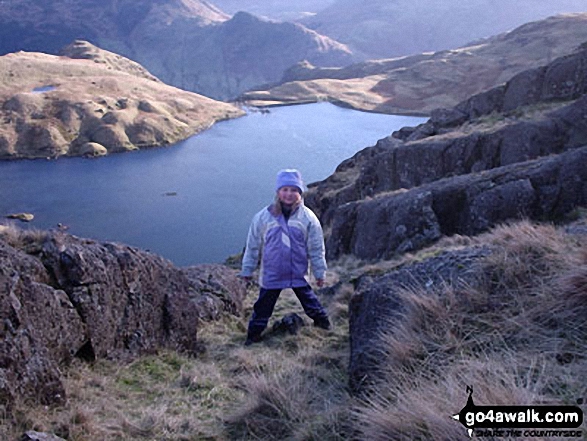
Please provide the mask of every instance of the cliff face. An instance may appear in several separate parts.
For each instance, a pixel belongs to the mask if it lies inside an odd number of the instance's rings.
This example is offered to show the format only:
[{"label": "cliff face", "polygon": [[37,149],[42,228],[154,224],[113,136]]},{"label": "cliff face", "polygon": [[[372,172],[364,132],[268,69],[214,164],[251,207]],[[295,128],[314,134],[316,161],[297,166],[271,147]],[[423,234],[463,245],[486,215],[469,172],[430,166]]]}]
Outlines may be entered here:
[{"label": "cliff face", "polygon": [[99,243],[59,233],[17,233],[5,227],[0,234],[0,355],[0,404],[9,406],[15,400],[35,399],[45,403],[65,402],[66,396],[61,380],[60,367],[66,366],[75,356],[88,361],[103,358],[124,360],[142,353],[149,353],[164,347],[192,352],[196,349],[199,320],[215,319],[224,313],[240,314],[245,291],[234,271],[220,265],[211,265],[180,269],[158,256],[130,247],[113,243]]},{"label": "cliff face", "polygon": [[587,49],[559,59],[549,65],[519,74],[503,86],[473,97],[450,110],[437,110],[428,122],[416,128],[405,128],[342,163],[333,175],[324,181],[311,185],[306,201],[317,212],[326,229],[328,257],[333,258],[349,253],[364,258],[390,257],[397,253],[418,249],[438,239],[441,234],[476,234],[500,222],[513,218],[556,218],[587,201],[587,175],[584,167],[587,151],[587,85],[586,81]]},{"label": "cliff face", "polygon": [[244,115],[243,111],[231,105],[178,89],[164,84],[139,65],[121,56],[98,48],[86,42],[77,42],[64,50],[71,57],[21,52],[0,57],[0,117],[3,123],[0,129],[0,159],[29,158],[88,155],[92,156],[174,143],[205,129],[217,121]]},{"label": "cliff face", "polygon": [[427,114],[438,107],[451,107],[473,95],[501,84],[520,72],[536,66],[549,63],[555,58],[569,54],[587,40],[587,13],[558,16],[527,24],[506,33],[456,49],[392,59],[370,61],[341,68],[319,68],[307,63],[301,63],[286,72],[280,84],[263,90],[252,91],[245,94],[242,98],[258,105],[306,101],[327,100],[356,109],[386,113]]},{"label": "cliff face", "polygon": [[231,18],[206,2],[191,0],[156,0],[88,2],[76,0],[57,0],[49,5],[39,0],[18,0],[0,5],[0,54],[20,50],[45,52],[54,54],[75,39],[87,40],[100,47],[121,54],[138,62],[163,81],[171,85],[218,99],[233,98],[253,86],[278,81],[286,68],[305,58],[320,66],[327,65],[340,66],[352,62],[350,51],[343,45],[302,26],[260,19],[247,13],[239,13]]}]

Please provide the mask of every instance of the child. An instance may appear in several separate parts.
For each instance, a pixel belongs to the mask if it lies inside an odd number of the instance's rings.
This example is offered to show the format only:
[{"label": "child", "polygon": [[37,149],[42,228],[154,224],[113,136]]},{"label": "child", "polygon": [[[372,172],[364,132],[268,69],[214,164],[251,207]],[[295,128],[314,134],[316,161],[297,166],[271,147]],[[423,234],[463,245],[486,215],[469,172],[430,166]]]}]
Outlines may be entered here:
[{"label": "child", "polygon": [[252,317],[249,322],[246,346],[261,340],[261,334],[267,325],[281,291],[286,288],[292,288],[308,316],[314,320],[314,325],[326,329],[331,328],[327,314],[306,279],[309,259],[318,288],[323,286],[326,267],[324,239],[321,226],[315,214],[302,203],[303,183],[300,173],[293,169],[279,171],[277,178],[275,202],[255,215],[250,226],[242,266],[241,277],[249,281],[260,259],[260,294],[254,306]]}]

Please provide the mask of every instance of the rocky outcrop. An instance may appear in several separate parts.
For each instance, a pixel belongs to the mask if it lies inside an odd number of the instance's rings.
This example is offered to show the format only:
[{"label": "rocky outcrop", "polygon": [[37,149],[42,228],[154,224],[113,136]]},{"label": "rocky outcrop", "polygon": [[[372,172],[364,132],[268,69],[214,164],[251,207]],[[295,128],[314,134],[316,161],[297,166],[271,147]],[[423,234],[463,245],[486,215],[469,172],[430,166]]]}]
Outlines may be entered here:
[{"label": "rocky outcrop", "polygon": [[371,199],[348,203],[339,207],[335,210],[326,243],[327,257],[333,259],[345,254],[350,254],[366,259],[390,258],[397,254],[417,250],[429,245],[444,235],[476,235],[498,224],[511,219],[529,218],[534,219],[558,219],[578,206],[587,206],[587,146],[562,154],[497,168],[489,171],[444,179],[403,192],[392,194],[382,194]]},{"label": "rocky outcrop", "polygon": [[342,163],[331,177],[311,186],[305,201],[317,212],[327,231],[327,250],[331,258],[350,253],[366,258],[389,257],[395,253],[416,249],[445,234],[476,234],[493,225],[513,217],[550,218],[560,216],[575,206],[585,203],[585,173],[573,161],[585,161],[583,146],[587,145],[587,96],[586,79],[587,49],[557,60],[547,66],[522,73],[502,86],[471,98],[452,109],[437,110],[428,122],[416,128],[405,128]]},{"label": "rocky outcrop", "polygon": [[241,116],[245,112],[233,106],[163,84],[139,65],[118,55],[97,48],[86,42],[77,42],[65,51],[78,58],[61,57],[37,53],[17,53],[0,57],[0,119],[4,122],[0,128],[0,159],[25,158],[52,158],[60,156],[93,156],[170,144],[184,139],[207,128],[216,121]]},{"label": "rocky outcrop", "polygon": [[223,315],[227,313],[238,316],[242,313],[244,296],[245,295],[241,281],[235,278],[235,270],[231,269],[224,265],[210,264],[204,264],[180,269],[187,278],[192,292],[191,296],[197,305],[200,313],[201,320],[217,320]]},{"label": "rocky outcrop", "polygon": [[295,21],[303,17],[312,15],[333,3],[334,0],[297,0],[295,3],[290,0],[273,0],[270,2],[259,2],[256,0],[215,0],[214,4],[229,14],[234,14],[240,11],[246,11],[255,15],[283,21]]},{"label": "rocky outcrop", "polygon": [[216,318],[225,313],[240,314],[245,290],[236,277],[236,272],[220,265],[180,269],[161,257],[125,245],[81,239],[61,233],[20,233],[16,235],[7,231],[0,235],[0,314],[2,319],[0,330],[0,403],[9,406],[16,399],[34,399],[46,403],[64,402],[66,397],[61,378],[61,369],[76,357],[86,360],[105,358],[123,360],[166,347],[190,352],[196,350],[198,325],[201,318]]},{"label": "rocky outcrop", "polygon": [[[527,106],[534,106],[576,100],[587,94],[587,49],[570,55],[559,58],[548,65],[528,70],[516,75],[503,85],[476,95],[460,103],[452,109],[437,109],[431,113],[431,119],[407,136],[398,133],[397,137],[409,140],[421,139],[440,133],[448,129],[493,113],[501,113],[509,116],[519,108]],[[551,116],[555,117],[559,116],[573,120],[581,115],[567,113],[563,116],[560,112],[556,112]]]},{"label": "rocky outcrop", "polygon": [[62,48],[58,54],[73,59],[90,60],[96,63],[104,65],[106,68],[128,73],[132,75],[151,80],[157,82],[161,81],[153,75],[145,68],[140,64],[118,54],[101,49],[86,41],[81,40],[77,40],[72,43]]},{"label": "rocky outcrop", "polygon": [[473,95],[500,85],[517,74],[531,68],[549,63],[554,59],[571,53],[587,40],[587,14],[580,13],[571,15],[563,15],[524,25],[510,32],[456,49],[408,56],[394,59],[369,61],[340,68],[319,68],[307,63],[300,63],[287,71],[279,84],[245,93],[243,99],[257,105],[274,105],[295,102],[326,101],[362,110],[394,114],[428,114],[439,107],[450,108]]}]

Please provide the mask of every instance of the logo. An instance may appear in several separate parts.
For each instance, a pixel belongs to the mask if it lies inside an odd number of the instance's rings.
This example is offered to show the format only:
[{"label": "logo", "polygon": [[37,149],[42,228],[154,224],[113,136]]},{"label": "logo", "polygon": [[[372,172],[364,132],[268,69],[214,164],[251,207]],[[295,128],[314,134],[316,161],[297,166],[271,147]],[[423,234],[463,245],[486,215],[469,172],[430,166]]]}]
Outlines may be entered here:
[{"label": "logo", "polygon": [[528,437],[547,437],[551,436],[576,437],[582,437],[582,430],[570,430],[579,428],[583,422],[583,411],[577,406],[566,405],[562,406],[542,405],[514,406],[476,406],[473,400],[473,390],[472,386],[467,386],[468,400],[464,408],[452,417],[461,423],[472,437],[473,433],[478,436],[507,437],[523,436]]}]

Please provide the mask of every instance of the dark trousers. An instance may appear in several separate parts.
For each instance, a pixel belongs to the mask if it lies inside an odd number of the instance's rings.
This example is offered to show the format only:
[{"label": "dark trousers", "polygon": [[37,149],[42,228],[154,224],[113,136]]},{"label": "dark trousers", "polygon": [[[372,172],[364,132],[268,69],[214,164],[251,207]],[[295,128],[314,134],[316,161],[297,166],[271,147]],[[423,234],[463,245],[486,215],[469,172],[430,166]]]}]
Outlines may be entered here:
[{"label": "dark trousers", "polygon": [[[254,305],[252,317],[249,322],[248,331],[248,336],[259,336],[267,326],[274,309],[276,303],[282,289],[269,289],[261,288],[259,296]],[[317,297],[310,286],[308,286],[292,288],[307,315],[314,320],[321,320],[327,318],[327,313],[320,303]]]}]

